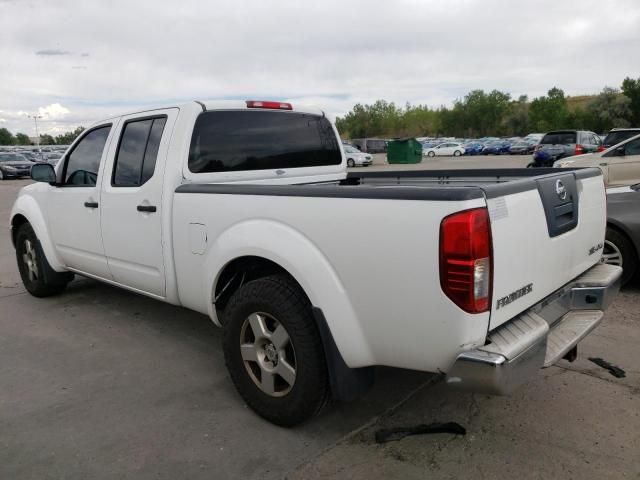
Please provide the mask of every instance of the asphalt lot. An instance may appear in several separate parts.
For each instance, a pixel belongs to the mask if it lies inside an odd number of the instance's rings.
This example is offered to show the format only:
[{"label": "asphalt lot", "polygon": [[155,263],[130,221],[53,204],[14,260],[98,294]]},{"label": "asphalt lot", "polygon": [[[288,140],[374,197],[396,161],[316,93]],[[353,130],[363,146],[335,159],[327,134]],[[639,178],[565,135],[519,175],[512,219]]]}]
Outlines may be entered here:
[{"label": "asphalt lot", "polygon": [[[375,389],[357,403],[331,405],[320,418],[289,431],[264,422],[244,406],[232,386],[223,363],[219,331],[203,316],[86,279],[77,279],[63,296],[39,300],[26,294],[20,283],[8,231],[9,211],[19,188],[29,181],[0,181],[0,479],[78,478],[336,478],[483,478],[512,476],[532,478],[640,478],[640,287],[634,286],[622,292],[598,329],[581,344],[579,360],[547,369],[531,383],[509,398],[456,394],[446,390],[433,375],[380,368]],[[373,442],[373,432],[382,426],[411,425],[456,420],[468,429],[465,438],[448,435],[418,436],[380,446]],[[529,158],[504,156],[432,160],[430,168],[522,166]],[[589,356],[599,356],[625,369],[627,376],[619,380],[587,360]],[[378,157],[371,169],[386,168]]]}]

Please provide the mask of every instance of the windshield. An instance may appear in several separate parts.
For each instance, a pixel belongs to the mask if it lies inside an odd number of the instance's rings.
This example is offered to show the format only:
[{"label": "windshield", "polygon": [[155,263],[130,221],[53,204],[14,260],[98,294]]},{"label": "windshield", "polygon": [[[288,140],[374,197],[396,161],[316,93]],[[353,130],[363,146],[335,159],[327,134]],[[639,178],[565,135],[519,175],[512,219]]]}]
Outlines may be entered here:
[{"label": "windshield", "polygon": [[548,144],[552,145],[557,144],[576,144],[576,132],[552,132],[546,134],[543,138],[540,143],[543,144]]},{"label": "windshield", "polygon": [[360,153],[360,151],[353,147],[346,145],[344,148],[345,152],[350,153]]}]

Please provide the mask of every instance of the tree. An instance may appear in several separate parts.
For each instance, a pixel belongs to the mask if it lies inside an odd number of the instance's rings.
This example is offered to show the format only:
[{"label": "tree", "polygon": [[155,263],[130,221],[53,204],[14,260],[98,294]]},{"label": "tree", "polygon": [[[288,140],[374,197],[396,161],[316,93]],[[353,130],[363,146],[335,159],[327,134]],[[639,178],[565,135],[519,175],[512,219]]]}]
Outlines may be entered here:
[{"label": "tree", "polygon": [[631,116],[630,120],[634,127],[640,126],[640,78],[634,79],[627,77],[622,81],[622,92],[630,101],[629,105],[631,112]]},{"label": "tree", "polygon": [[632,100],[615,89],[610,87],[605,87],[602,92],[587,104],[586,109],[586,118],[591,124],[584,127],[597,132],[604,132],[616,127],[629,127],[632,116],[631,106]]},{"label": "tree", "polygon": [[529,106],[529,122],[532,129],[541,132],[561,128],[567,128],[567,122],[569,118],[569,113],[565,96],[563,90],[554,87],[548,91],[547,95],[534,99]]},{"label": "tree", "polygon": [[67,132],[63,134],[56,136],[55,143],[59,145],[68,145],[72,143],[85,129],[84,127],[80,126],[70,132]]},{"label": "tree", "polygon": [[15,137],[15,143],[18,145],[31,145],[31,141],[28,135],[23,133],[17,133]]},{"label": "tree", "polygon": [[13,135],[10,131],[5,128],[0,128],[0,145],[12,145],[16,142]]},{"label": "tree", "polygon": [[521,95],[517,101],[512,102],[510,112],[504,119],[503,123],[506,134],[512,136],[529,134],[529,106],[528,97],[525,95]]},{"label": "tree", "polygon": [[41,134],[40,137],[40,145],[51,145],[55,144],[55,142],[52,136],[48,134]]}]

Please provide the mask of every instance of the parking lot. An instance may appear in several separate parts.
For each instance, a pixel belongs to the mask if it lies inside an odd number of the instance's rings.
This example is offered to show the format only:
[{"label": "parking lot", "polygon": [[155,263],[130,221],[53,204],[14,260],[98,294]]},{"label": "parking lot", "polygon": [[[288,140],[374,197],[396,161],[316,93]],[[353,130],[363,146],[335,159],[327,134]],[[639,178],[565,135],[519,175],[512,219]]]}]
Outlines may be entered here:
[{"label": "parking lot", "polygon": [[[446,390],[436,375],[378,368],[376,388],[356,403],[331,405],[319,418],[289,431],[264,422],[244,406],[228,378],[220,345],[220,334],[207,317],[86,279],[76,279],[64,295],[40,300],[26,294],[19,279],[8,227],[9,209],[20,187],[30,182],[19,180],[0,183],[0,479],[53,478],[349,478],[492,478],[512,476],[522,478],[640,478],[640,287],[636,284],[624,290],[607,312],[603,324],[579,346],[579,360],[545,369],[534,381],[509,398],[455,393]],[[373,166],[365,169],[523,167],[530,156],[489,156],[427,159],[419,165],[386,166],[383,157],[377,154]],[[377,428],[456,421],[468,430],[465,437],[446,434],[416,436],[378,446],[372,439]],[[625,370],[625,378],[616,378],[587,359],[598,356]]]}]

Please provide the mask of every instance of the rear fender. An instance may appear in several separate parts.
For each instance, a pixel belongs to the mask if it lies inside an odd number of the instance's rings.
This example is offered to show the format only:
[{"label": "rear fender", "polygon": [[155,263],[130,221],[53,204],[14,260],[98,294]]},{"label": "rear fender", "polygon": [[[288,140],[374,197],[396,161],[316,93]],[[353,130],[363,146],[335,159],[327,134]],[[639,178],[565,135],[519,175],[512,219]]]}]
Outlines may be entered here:
[{"label": "rear fender", "polygon": [[313,306],[322,309],[328,326],[340,353],[349,367],[356,367],[373,364],[373,358],[353,307],[339,278],[326,257],[309,239],[289,226],[275,221],[262,219],[247,221],[234,225],[219,235],[209,250],[204,263],[204,285],[209,285],[207,302],[210,316],[216,324],[220,325],[211,299],[221,272],[228,263],[239,257],[250,256],[262,257],[277,264],[287,271],[302,287]]}]

